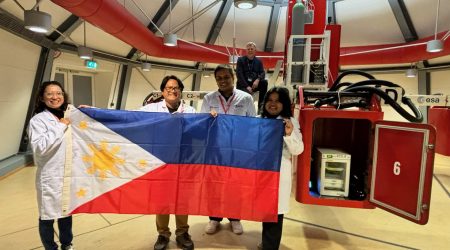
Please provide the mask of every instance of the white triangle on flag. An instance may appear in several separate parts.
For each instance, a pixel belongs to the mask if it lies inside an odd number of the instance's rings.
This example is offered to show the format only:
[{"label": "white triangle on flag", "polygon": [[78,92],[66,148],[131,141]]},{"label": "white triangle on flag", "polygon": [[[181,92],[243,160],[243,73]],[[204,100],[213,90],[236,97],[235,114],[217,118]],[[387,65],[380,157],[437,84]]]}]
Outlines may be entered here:
[{"label": "white triangle on flag", "polygon": [[[137,145],[106,127],[101,123],[91,118],[76,108],[71,108],[69,118],[71,122],[71,134],[72,160],[71,164],[65,164],[71,167],[71,170],[67,171],[71,175],[65,178],[65,184],[66,188],[71,188],[67,192],[69,197],[63,197],[63,207],[65,199],[70,199],[67,210],[63,209],[65,214],[69,214],[75,209],[81,205],[94,199],[105,193],[113,190],[159,167],[165,165],[165,163]],[[67,181],[70,181],[70,187],[67,187]]]}]

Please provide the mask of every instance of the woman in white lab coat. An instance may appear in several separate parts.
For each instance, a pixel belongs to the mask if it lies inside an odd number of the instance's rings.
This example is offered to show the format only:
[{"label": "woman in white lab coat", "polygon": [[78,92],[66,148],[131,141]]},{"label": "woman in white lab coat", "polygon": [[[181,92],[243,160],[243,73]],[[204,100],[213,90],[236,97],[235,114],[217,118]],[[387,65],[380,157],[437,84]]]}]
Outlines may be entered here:
[{"label": "woman in white lab coat", "polygon": [[35,109],[35,114],[30,121],[28,131],[31,147],[33,152],[35,165],[37,166],[36,181],[36,185],[39,215],[39,231],[41,240],[45,249],[58,249],[58,245],[54,242],[54,232],[53,223],[56,218],[59,230],[59,239],[62,249],[72,249],[72,216],[63,217],[61,207],[62,186],[64,173],[65,151],[65,144],[63,139],[64,133],[68,126],[70,121],[64,118],[64,112],[67,107],[68,102],[67,95],[59,82],[53,81],[43,82],[38,94]]},{"label": "woman in white lab coat", "polygon": [[260,117],[274,119],[282,119],[285,125],[285,131],[280,171],[278,211],[278,222],[263,222],[262,242],[257,247],[266,250],[278,250],[281,240],[284,214],[289,211],[289,204],[292,182],[292,163],[291,159],[293,155],[298,155],[303,152],[304,147],[298,121],[292,117],[291,102],[289,95],[289,91],[283,87],[274,87],[266,93],[263,104],[263,111]]}]

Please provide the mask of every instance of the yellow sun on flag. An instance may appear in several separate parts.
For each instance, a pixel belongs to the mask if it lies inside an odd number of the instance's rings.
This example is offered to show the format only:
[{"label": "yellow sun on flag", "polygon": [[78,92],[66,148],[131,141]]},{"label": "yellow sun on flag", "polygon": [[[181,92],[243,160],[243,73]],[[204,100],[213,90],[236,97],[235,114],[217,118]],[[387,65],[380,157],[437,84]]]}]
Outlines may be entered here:
[{"label": "yellow sun on flag", "polygon": [[81,188],[76,192],[76,196],[79,198],[82,198],[86,196],[87,190],[83,188]]},{"label": "yellow sun on flag", "polygon": [[82,130],[84,130],[88,128],[88,123],[85,121],[80,121],[78,126],[80,126],[78,127]]},{"label": "yellow sun on flag", "polygon": [[89,149],[92,151],[93,155],[86,155],[82,157],[84,162],[92,163],[92,165],[87,168],[87,173],[91,175],[95,175],[97,171],[100,179],[103,180],[106,178],[107,172],[110,172],[113,176],[120,177],[120,172],[116,165],[119,164],[124,164],[125,160],[117,156],[117,154],[120,150],[120,146],[112,146],[109,150],[107,142],[103,141],[100,144],[100,148],[98,148],[93,144],[89,144]]},{"label": "yellow sun on flag", "polygon": [[145,168],[148,164],[147,160],[143,159],[142,159],[138,161],[138,166],[141,168]]}]

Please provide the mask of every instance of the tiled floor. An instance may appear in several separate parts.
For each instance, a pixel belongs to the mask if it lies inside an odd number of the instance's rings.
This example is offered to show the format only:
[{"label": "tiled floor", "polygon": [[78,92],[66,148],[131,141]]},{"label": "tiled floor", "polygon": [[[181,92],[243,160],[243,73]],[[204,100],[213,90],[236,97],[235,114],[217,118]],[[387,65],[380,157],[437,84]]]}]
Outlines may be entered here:
[{"label": "tiled floor", "polygon": [[[291,212],[285,216],[285,221],[281,249],[450,249],[450,158],[436,154],[430,219],[427,225],[423,226],[412,223],[379,209],[372,210],[329,207],[299,204],[292,197]],[[34,185],[35,167],[26,167],[0,180],[0,250],[42,249],[38,234],[37,223],[38,217]],[[77,250],[104,249],[152,249],[156,239],[155,216],[149,215],[82,214],[74,216],[74,244]],[[222,223],[222,230],[214,235],[207,235],[202,231],[208,220],[202,216],[190,216],[190,231],[197,249],[255,249],[260,239],[261,223],[243,221],[245,233],[239,236],[230,232],[228,222]],[[169,248],[177,249],[173,236]],[[173,218],[170,226],[174,228]]]}]

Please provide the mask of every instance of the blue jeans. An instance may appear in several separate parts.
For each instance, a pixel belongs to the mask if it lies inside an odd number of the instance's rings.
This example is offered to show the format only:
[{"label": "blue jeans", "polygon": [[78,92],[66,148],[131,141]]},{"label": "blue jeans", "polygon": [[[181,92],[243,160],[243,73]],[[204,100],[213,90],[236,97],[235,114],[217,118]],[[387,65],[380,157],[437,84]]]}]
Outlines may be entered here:
[{"label": "blue jeans", "polygon": [[[41,240],[45,250],[57,250],[58,246],[54,240],[54,227],[53,229],[54,220],[43,220],[39,219],[39,232]],[[72,216],[58,219],[57,220],[59,231],[59,240],[61,244],[62,249],[71,245],[73,239],[72,226]]]}]

